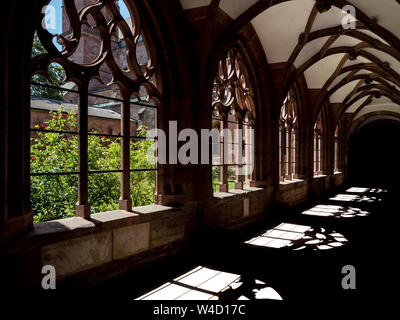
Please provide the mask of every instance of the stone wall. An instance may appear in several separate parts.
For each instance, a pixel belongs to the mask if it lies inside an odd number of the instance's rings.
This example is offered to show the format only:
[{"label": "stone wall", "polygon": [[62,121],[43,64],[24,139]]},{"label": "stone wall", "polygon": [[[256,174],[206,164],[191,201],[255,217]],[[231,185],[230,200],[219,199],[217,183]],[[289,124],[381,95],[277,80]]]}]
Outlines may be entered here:
[{"label": "stone wall", "polygon": [[[316,195],[327,192],[330,185],[331,176],[322,176],[313,180],[310,185],[307,181],[300,180],[293,183],[281,184],[278,191],[274,192],[272,187],[262,188],[246,188],[242,190],[231,190],[227,193],[216,192],[212,199],[202,202],[188,202],[181,206],[175,207],[152,205],[136,207],[130,212],[119,210],[92,214],[90,220],[75,217],[35,224],[32,231],[7,243],[6,247],[0,248],[3,253],[0,262],[2,274],[7,274],[8,285],[13,288],[22,287],[36,287],[40,285],[42,275],[41,271],[42,265],[53,265],[56,269],[57,279],[61,286],[87,286],[144,266],[156,260],[174,253],[189,245],[198,227],[202,224],[207,234],[240,229],[251,223],[261,220],[271,213],[274,204],[289,207],[297,205],[306,200],[309,195],[309,186]],[[332,177],[332,184],[339,186],[343,181],[343,174],[337,174]],[[203,220],[199,222],[199,215]]]},{"label": "stone wall", "polygon": [[263,218],[268,208],[273,202],[273,197],[272,188],[246,188],[243,190],[232,190],[228,193],[222,192],[218,192],[214,193],[214,198],[206,201],[204,219],[206,230],[210,231],[229,230],[237,229],[249,223]]},{"label": "stone wall", "polygon": [[333,186],[337,187],[341,187],[344,183],[345,180],[344,173],[340,172],[336,173],[332,176],[332,182]]},{"label": "stone wall", "polygon": [[[101,134],[112,134],[116,135],[121,134],[121,121],[117,119],[112,119],[96,117],[88,116],[88,125],[89,131],[95,131]],[[31,109],[31,128],[34,128],[35,125],[46,124],[51,118],[51,117],[48,111],[37,110]],[[138,123],[131,120],[130,133],[133,137],[135,135],[138,128]]]},{"label": "stone wall", "polygon": [[[268,206],[272,204],[272,189],[250,188],[243,190],[233,190],[228,193],[216,193],[214,198],[207,201],[203,204],[193,202],[177,207],[154,205],[135,207],[132,212],[118,210],[91,215],[90,220],[75,217],[36,224],[29,233],[8,243],[6,247],[0,249],[3,253],[0,263],[3,274],[8,274],[9,287],[36,287],[40,285],[42,275],[41,268],[45,265],[53,265],[56,270],[57,280],[66,286],[82,286],[89,285],[140,267],[164,256],[172,254],[181,248],[188,245],[195,232],[200,207],[204,206],[204,226],[208,232],[237,229],[251,222],[262,219]],[[21,274],[26,276],[21,280]]]},{"label": "stone wall", "polygon": [[331,185],[331,177],[327,175],[325,175],[315,176],[311,184],[311,188],[313,193],[316,195],[323,195],[328,193],[330,189]]},{"label": "stone wall", "polygon": [[279,186],[279,191],[277,192],[276,199],[278,205],[286,207],[295,206],[300,204],[307,199],[309,189],[309,185],[307,181],[303,180],[296,180],[289,183],[281,183]]}]

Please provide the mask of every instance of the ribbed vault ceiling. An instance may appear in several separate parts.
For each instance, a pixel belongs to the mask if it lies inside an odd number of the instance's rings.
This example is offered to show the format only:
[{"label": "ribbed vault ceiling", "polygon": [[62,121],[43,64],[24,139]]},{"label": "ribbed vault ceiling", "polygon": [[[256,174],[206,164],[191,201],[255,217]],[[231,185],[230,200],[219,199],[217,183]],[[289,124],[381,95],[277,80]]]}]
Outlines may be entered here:
[{"label": "ribbed vault ceiling", "polygon": [[[219,8],[229,15],[234,21],[245,17],[248,12],[262,6],[261,1],[268,8],[252,18],[251,22],[258,35],[270,64],[281,63],[285,64],[288,71],[291,66],[296,68],[296,73],[288,76],[285,88],[300,75],[304,74],[309,89],[320,89],[319,100],[328,99],[332,103],[343,103],[343,112],[352,113],[355,119],[372,112],[383,111],[400,113],[400,0],[303,0],[219,0]],[[347,4],[355,6],[356,11],[357,25],[355,30],[344,30],[341,26],[341,22],[345,15],[341,8]],[[211,0],[180,0],[184,9],[210,5]],[[327,11],[321,10],[323,6]]]}]

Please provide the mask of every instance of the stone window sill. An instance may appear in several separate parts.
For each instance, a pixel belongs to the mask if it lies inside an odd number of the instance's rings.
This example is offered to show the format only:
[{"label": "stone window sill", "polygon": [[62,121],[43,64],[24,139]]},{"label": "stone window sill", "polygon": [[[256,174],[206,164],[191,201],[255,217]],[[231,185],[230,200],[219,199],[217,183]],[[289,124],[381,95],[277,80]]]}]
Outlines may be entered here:
[{"label": "stone window sill", "polygon": [[170,207],[153,204],[145,206],[134,207],[131,212],[120,210],[111,211],[92,214],[89,219],[85,219],[78,217],[72,217],[34,224],[33,229],[24,235],[17,238],[7,243],[7,247],[0,246],[0,251],[5,252],[13,252],[18,250],[22,247],[28,247],[32,246],[43,245],[57,241],[61,241],[70,239],[95,233],[107,231],[127,226],[143,223],[162,218],[180,210],[179,208]]},{"label": "stone window sill", "polygon": [[318,175],[313,175],[315,176],[312,178],[317,179],[323,178],[328,176],[325,174],[320,174]]},{"label": "stone window sill", "polygon": [[300,186],[305,184],[305,180],[301,179],[292,179],[294,180],[284,181],[280,181],[279,186],[279,191],[285,191],[293,189],[295,189]]},{"label": "stone window sill", "polygon": [[[131,212],[121,210],[117,210],[92,214],[89,219],[85,219],[78,217],[72,217],[34,224],[32,230],[6,243],[0,245],[0,252],[6,254],[19,251],[22,248],[27,248],[41,246],[56,242],[68,240],[92,234],[109,231],[128,226],[154,221],[172,216],[176,213],[182,213],[182,207],[172,207],[152,204],[146,206],[134,207]],[[214,199],[221,199],[238,196],[252,192],[263,190],[263,188],[249,187],[242,190],[231,190],[227,193],[222,193],[218,192],[214,193]]]},{"label": "stone window sill", "polygon": [[223,199],[236,196],[238,195],[247,194],[251,192],[253,192],[263,190],[263,188],[251,187],[246,187],[242,189],[233,189],[228,191],[230,192],[215,192],[213,193],[213,197],[217,199]]},{"label": "stone window sill", "polygon": [[306,180],[300,179],[294,179],[290,180],[280,181],[280,185],[284,185],[293,184],[304,182]]}]

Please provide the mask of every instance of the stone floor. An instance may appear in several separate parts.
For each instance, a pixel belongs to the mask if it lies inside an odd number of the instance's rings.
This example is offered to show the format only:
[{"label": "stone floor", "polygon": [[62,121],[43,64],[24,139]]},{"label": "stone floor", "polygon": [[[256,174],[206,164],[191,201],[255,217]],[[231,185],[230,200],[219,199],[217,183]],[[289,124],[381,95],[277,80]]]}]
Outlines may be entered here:
[{"label": "stone floor", "polygon": [[[131,275],[100,285],[97,292],[113,292],[113,297],[123,301],[136,300],[219,300],[223,301],[244,300],[261,300],[266,304],[296,305],[300,303],[312,306],[321,303],[339,306],[343,303],[360,303],[367,307],[369,301],[389,304],[395,297],[389,289],[396,289],[398,280],[397,241],[398,227],[394,218],[400,211],[393,206],[397,199],[387,190],[380,188],[351,187],[325,199],[319,199],[291,210],[276,210],[268,215],[265,221],[238,233],[221,235],[203,240],[190,250]],[[342,285],[342,268],[346,265],[353,265],[356,271],[356,290],[343,290]]]},{"label": "stone floor", "polygon": [[[75,301],[89,301],[92,297],[98,306],[103,299],[110,306],[112,301],[131,304],[136,300],[218,300],[222,301],[257,300],[258,308],[272,305],[293,306],[301,305],[312,307],[324,305],[339,307],[348,305],[365,310],[380,305],[392,305],[397,298],[399,265],[398,258],[398,226],[396,216],[400,213],[397,204],[399,193],[381,188],[355,186],[346,188],[326,198],[314,199],[298,208],[271,210],[263,221],[238,232],[206,236],[185,251],[121,278],[111,280],[91,289],[70,293],[60,298],[65,293],[58,289],[55,299],[45,301],[67,301],[72,295]],[[347,265],[354,266],[356,271],[356,290],[346,290],[342,289],[342,268]]]}]

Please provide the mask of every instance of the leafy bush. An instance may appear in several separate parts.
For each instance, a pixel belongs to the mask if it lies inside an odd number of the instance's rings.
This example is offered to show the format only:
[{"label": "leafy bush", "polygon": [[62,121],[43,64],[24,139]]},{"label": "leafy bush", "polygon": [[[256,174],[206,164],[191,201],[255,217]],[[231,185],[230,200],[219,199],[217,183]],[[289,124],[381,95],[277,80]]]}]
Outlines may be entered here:
[{"label": "leafy bush", "polygon": [[[64,77],[65,72],[61,65],[55,63],[51,63],[48,67],[48,79],[42,75],[34,75],[32,79],[33,81],[47,85],[60,86]],[[50,98],[51,99],[61,100],[63,97],[62,91],[58,89],[50,87],[33,85],[31,87],[31,95],[33,96]],[[38,56],[38,55],[47,53],[45,49],[41,43],[36,32],[35,31],[32,47],[32,51],[31,58]]]},{"label": "leafy bush", "polygon": [[[64,113],[62,107],[58,112],[50,112],[51,119],[45,124],[37,125],[35,129],[42,129],[31,137],[31,173],[42,173],[46,172],[55,173],[55,175],[38,176],[31,176],[31,200],[35,223],[45,221],[62,218],[74,215],[78,192],[78,178],[76,174],[70,175],[57,175],[59,172],[78,172],[79,144],[78,135],[48,132],[45,130],[62,131],[77,131],[77,112]],[[93,213],[97,212],[117,209],[120,192],[120,173],[101,173],[99,174],[90,174],[88,183],[89,201]],[[88,142],[88,162],[90,171],[120,170],[121,154],[120,139],[89,135]],[[155,171],[131,172],[131,195],[133,206],[148,205],[154,201],[155,177]],[[139,139],[135,142],[131,142],[130,146],[131,168],[136,169],[153,168],[154,166],[147,161],[146,154],[154,142],[143,139]],[[146,136],[146,129],[138,131],[138,136]]]},{"label": "leafy bush", "polygon": [[[221,181],[220,178],[221,166],[213,166],[212,169],[212,177],[213,189],[214,193],[219,191],[219,186]],[[228,182],[228,190],[233,189],[235,188],[234,179],[235,171],[233,167],[232,166],[228,166],[227,172]]]}]

